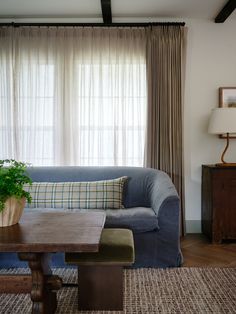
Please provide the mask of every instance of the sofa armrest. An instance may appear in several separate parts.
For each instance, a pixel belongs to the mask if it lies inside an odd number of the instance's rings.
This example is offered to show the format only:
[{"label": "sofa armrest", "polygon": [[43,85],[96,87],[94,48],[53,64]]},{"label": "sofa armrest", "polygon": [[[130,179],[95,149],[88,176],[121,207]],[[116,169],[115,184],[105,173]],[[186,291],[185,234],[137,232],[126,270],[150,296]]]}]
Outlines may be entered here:
[{"label": "sofa armrest", "polygon": [[169,209],[171,203],[179,212],[179,197],[174,185],[170,178],[166,173],[159,171],[157,176],[153,179],[152,186],[149,187],[149,197],[152,209],[153,209],[157,216],[159,216],[162,211],[168,210]]}]

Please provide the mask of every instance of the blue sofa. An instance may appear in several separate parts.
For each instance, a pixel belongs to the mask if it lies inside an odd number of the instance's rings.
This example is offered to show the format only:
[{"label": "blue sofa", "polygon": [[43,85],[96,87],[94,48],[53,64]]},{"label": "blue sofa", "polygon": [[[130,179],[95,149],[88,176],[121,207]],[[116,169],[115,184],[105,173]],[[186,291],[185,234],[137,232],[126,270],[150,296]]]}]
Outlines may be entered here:
[{"label": "blue sofa", "polygon": [[[127,176],[128,180],[124,190],[124,203],[125,209],[120,209],[106,210],[106,219],[105,228],[128,228],[133,231],[134,237],[136,259],[134,267],[159,267],[163,268],[180,266],[182,262],[182,257],[180,249],[179,200],[175,187],[167,174],[161,171],[148,168],[134,167],[33,167],[28,169],[28,172],[34,182],[65,182],[88,181],[94,181],[118,178],[122,176]],[[0,253],[0,267],[19,267],[26,265],[19,261],[15,253]],[[53,266],[64,266],[64,257],[63,253],[53,254],[52,263]]]}]

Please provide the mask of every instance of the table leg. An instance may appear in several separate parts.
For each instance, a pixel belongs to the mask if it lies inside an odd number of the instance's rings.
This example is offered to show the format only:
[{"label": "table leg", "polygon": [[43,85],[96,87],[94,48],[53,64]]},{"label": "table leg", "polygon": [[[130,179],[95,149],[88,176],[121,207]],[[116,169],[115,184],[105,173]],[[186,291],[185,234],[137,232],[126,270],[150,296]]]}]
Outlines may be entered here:
[{"label": "table leg", "polygon": [[59,289],[62,285],[61,279],[57,276],[53,276],[49,265],[50,255],[45,253],[18,253],[19,260],[23,260],[28,262],[29,267],[31,271],[32,278],[32,282],[31,299],[33,303],[32,308],[32,314],[51,314],[55,313],[57,307],[57,303],[56,292],[52,291]]}]

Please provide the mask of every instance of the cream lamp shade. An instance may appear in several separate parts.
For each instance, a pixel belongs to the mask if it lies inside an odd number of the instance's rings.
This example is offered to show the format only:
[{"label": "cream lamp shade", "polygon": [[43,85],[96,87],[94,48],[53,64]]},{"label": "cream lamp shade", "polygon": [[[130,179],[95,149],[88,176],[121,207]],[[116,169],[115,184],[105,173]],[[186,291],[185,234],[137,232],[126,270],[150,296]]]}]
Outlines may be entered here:
[{"label": "cream lamp shade", "polygon": [[236,108],[217,108],[212,110],[212,113],[209,122],[208,133],[215,134],[219,134],[236,133]]},{"label": "cream lamp shade", "polygon": [[225,154],[229,146],[229,134],[232,133],[236,133],[236,108],[234,107],[232,108],[217,108],[212,110],[212,113],[210,117],[208,129],[208,133],[215,134],[226,134],[226,139],[227,141],[226,146],[222,154],[221,159],[221,163],[217,164],[217,166],[236,166],[236,164],[234,163],[229,163],[225,162],[224,157]]}]

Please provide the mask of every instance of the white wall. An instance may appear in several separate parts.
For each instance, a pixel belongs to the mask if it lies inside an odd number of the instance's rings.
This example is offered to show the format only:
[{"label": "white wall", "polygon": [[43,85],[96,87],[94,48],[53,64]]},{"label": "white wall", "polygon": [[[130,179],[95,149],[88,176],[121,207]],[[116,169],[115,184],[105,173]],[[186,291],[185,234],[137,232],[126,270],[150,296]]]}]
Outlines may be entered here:
[{"label": "white wall", "polygon": [[[220,162],[220,156],[223,150],[225,144],[224,140],[220,139],[215,135],[211,135],[207,133],[207,129],[208,119],[212,108],[218,107],[218,88],[226,86],[236,86],[236,18],[229,18],[224,24],[216,24],[211,21],[196,19],[184,19],[188,28],[187,62],[186,67],[185,104],[184,112],[185,136],[184,140],[185,144],[185,184],[186,206],[186,220],[187,232],[200,232],[201,228],[200,220],[201,218],[201,165]],[[236,162],[236,139],[230,141],[230,148],[225,157],[226,161],[232,161]]]}]

